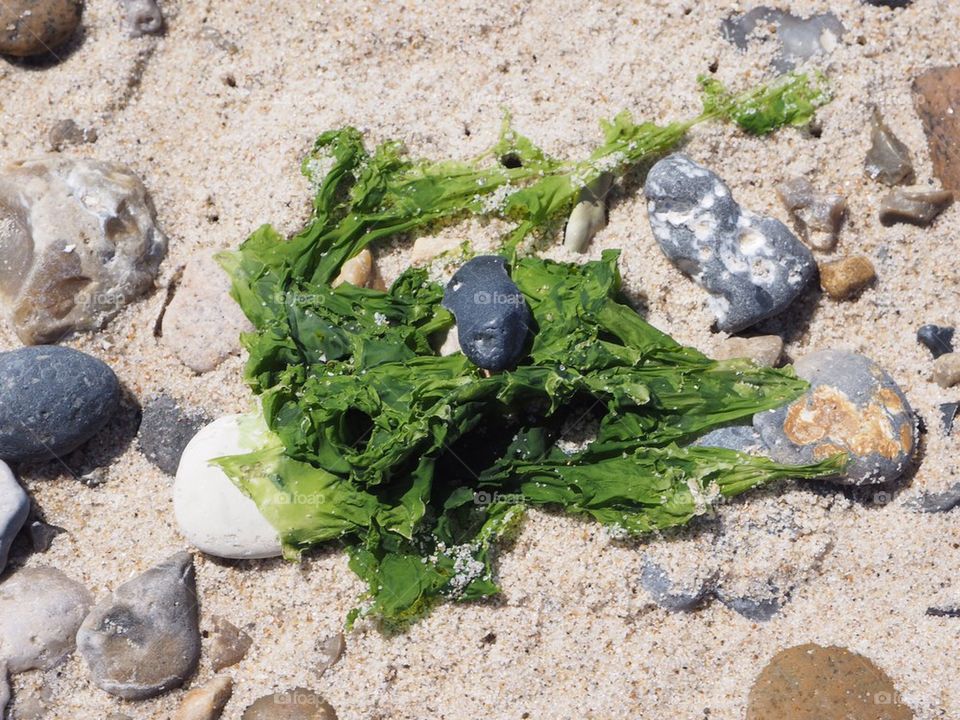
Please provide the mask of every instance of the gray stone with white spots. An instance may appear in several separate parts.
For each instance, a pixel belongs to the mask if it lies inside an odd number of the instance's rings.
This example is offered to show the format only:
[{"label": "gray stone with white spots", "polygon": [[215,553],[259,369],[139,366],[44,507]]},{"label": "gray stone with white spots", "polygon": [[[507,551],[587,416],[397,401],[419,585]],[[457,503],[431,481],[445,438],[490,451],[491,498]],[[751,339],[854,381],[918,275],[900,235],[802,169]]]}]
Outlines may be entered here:
[{"label": "gray stone with white spots", "polygon": [[797,375],[810,383],[811,387],[803,396],[785,406],[754,415],[754,424],[774,459],[783,463],[796,464],[817,462],[837,453],[847,453],[850,459],[845,475],[837,480],[845,484],[864,485],[894,481],[908,466],[916,444],[916,425],[913,413],[905,396],[893,379],[870,359],[855,353],[837,350],[824,350],[805,355],[794,365]]},{"label": "gray stone with white spots", "polygon": [[150,698],[179,686],[194,673],[200,654],[200,640],[195,574],[192,556],[182,551],[118,587],[111,596],[100,602],[85,619],[77,635],[77,646],[88,666],[95,684],[110,694],[129,700]]},{"label": "gray stone with white spots", "polygon": [[645,185],[649,218],[654,235],[665,255],[679,268],[710,293],[709,305],[716,317],[718,330],[736,332],[781,312],[800,295],[816,274],[816,263],[809,249],[780,221],[743,210],[733,199],[729,188],[716,174],[678,152],[663,159],[649,171]]}]

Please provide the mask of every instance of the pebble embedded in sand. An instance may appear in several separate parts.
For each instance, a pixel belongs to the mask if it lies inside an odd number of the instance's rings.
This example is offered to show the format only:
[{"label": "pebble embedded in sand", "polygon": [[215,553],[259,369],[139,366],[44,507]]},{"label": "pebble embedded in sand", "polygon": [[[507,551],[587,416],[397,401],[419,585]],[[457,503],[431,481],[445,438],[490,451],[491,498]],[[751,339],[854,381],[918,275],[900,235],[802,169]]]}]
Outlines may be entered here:
[{"label": "pebble embedded in sand", "polygon": [[85,587],[68,577],[57,568],[43,566],[17,570],[0,584],[0,655],[7,663],[11,674],[34,669],[48,669],[57,665],[74,650],[76,633],[92,604],[92,597]]},{"label": "pebble embedded in sand", "polygon": [[879,110],[875,108],[871,116],[871,146],[866,155],[864,168],[868,177],[891,186],[913,182],[915,175],[910,152],[904,143],[897,138],[883,120]]},{"label": "pebble embedded in sand", "polygon": [[655,237],[665,255],[679,268],[710,293],[709,304],[717,318],[717,327],[724,332],[736,332],[783,311],[802,293],[814,276],[816,265],[811,252],[780,221],[744,210],[733,200],[728,186],[713,172],[678,153],[671,155],[655,164],[648,174],[644,188],[648,203],[648,217]]},{"label": "pebble embedded in sand", "polygon": [[123,0],[123,7],[125,15],[124,24],[128,34],[132,38],[137,38],[146,35],[155,35],[162,34],[164,27],[164,19],[160,8],[155,0]]},{"label": "pebble embedded in sand", "polygon": [[252,645],[253,641],[250,635],[220,616],[215,616],[211,619],[212,629],[209,635],[210,639],[208,652],[212,668],[215,673],[241,662]]},{"label": "pebble embedded in sand", "polygon": [[806,18],[771,7],[759,6],[743,14],[734,14],[722,21],[721,30],[725,38],[742,50],[746,49],[752,40],[756,40],[760,30],[775,32],[781,46],[771,65],[779,72],[790,71],[798,64],[817,55],[831,52],[845,33],[845,27],[832,12],[812,15]]},{"label": "pebble embedded in sand", "polygon": [[529,335],[532,318],[524,297],[508,274],[505,260],[499,256],[477,256],[466,263],[455,273],[445,289],[443,306],[452,312],[456,319],[457,336],[463,353],[480,368],[496,371],[513,368],[522,356]]},{"label": "pebble embedded in sand", "polygon": [[933,372],[932,376],[934,381],[942,387],[947,388],[960,384],[960,353],[952,352],[939,356],[934,362]]},{"label": "pebble embedded in sand", "polygon": [[337,720],[337,715],[334,709],[324,698],[310,690],[300,687],[289,691],[274,693],[260,698],[246,708],[240,720]]},{"label": "pebble embedded in sand", "polygon": [[665,569],[649,557],[645,557],[639,579],[640,586],[648,592],[657,605],[669,611],[683,611],[692,610],[705,601],[712,591],[715,584],[715,576],[702,574],[695,571],[691,573],[692,577],[680,579],[672,578]]},{"label": "pebble embedded in sand", "polygon": [[315,670],[318,676],[322,676],[325,672],[338,662],[346,649],[345,638],[341,631],[318,641],[316,647],[318,658]]},{"label": "pebble embedded in sand", "polygon": [[0,4],[0,54],[4,54],[23,57],[53,52],[67,41],[73,34],[79,24],[83,5],[77,0],[6,0]]},{"label": "pebble embedded in sand", "polygon": [[250,452],[258,448],[252,444],[254,436],[245,432],[246,424],[253,421],[246,415],[230,415],[220,418],[202,429],[189,443],[182,454],[173,489],[175,517],[180,530],[193,545],[203,552],[219,557],[241,559],[275,557],[281,555],[281,546],[276,531],[262,515],[253,500],[240,491],[220,468],[208,461],[219,457]]},{"label": "pebble embedded in sand", "polygon": [[0,254],[6,261],[0,265],[0,301],[17,335],[26,344],[54,343],[69,332],[100,329],[126,306],[150,290],[167,247],[167,240],[157,226],[155,209],[143,184],[126,166],[59,155],[51,155],[6,166],[0,174]]},{"label": "pebble embedded in sand", "polygon": [[174,715],[172,720],[217,720],[221,715],[232,694],[233,686],[232,679],[228,676],[219,676],[204,685],[192,689],[184,695],[180,705]]},{"label": "pebble embedded in sand", "polygon": [[162,342],[186,366],[198,374],[211,371],[232,355],[240,354],[240,333],[251,331],[253,327],[238,305],[229,294],[231,285],[229,277],[208,251],[196,255],[189,261],[173,298],[165,310],[161,324]]},{"label": "pebble embedded in sand", "polygon": [[817,462],[838,453],[846,453],[850,460],[844,476],[836,481],[844,484],[863,485],[892,481],[902,474],[911,459],[915,445],[915,424],[912,411],[903,393],[894,381],[875,363],[862,355],[838,350],[824,350],[805,355],[794,366],[797,375],[810,383],[811,387],[803,396],[786,406],[754,415],[754,423],[774,459],[784,463],[797,464]]},{"label": "pebble embedded in sand", "polygon": [[843,300],[852,298],[872,283],[876,278],[876,272],[870,260],[863,256],[854,256],[820,264],[820,285],[833,300]]},{"label": "pebble embedded in sand", "polygon": [[120,399],[120,384],[114,372],[100,360],[72,348],[53,346],[37,346],[0,353],[0,438],[0,459],[15,462],[38,462],[60,457],[74,450],[87,441],[104,427],[117,410]]},{"label": "pebble embedded in sand", "polygon": [[925,324],[918,329],[916,334],[917,340],[929,350],[935,359],[947,353],[953,353],[953,348],[952,341],[954,336],[955,328],[946,326],[940,326],[933,324]]},{"label": "pebble embedded in sand", "polygon": [[895,189],[882,198],[879,214],[880,223],[888,226],[900,222],[908,223],[920,226],[927,226],[953,202],[953,193],[949,191],[935,191]]},{"label": "pebble embedded in sand", "polygon": [[25,523],[30,510],[30,501],[11,470],[4,462],[0,459],[0,574],[6,569],[8,555],[11,545]]},{"label": "pebble embedded in sand", "polygon": [[201,410],[183,409],[177,401],[165,394],[148,399],[143,408],[141,421],[138,433],[138,447],[150,462],[169,475],[175,476],[183,451],[200,429],[212,420]]},{"label": "pebble embedded in sand", "polygon": [[784,344],[782,338],[777,335],[763,335],[751,337],[740,337],[732,336],[725,339],[719,343],[713,357],[719,360],[739,358],[748,358],[760,366],[771,367],[776,366],[782,356]]},{"label": "pebble embedded in sand", "polygon": [[613,181],[613,176],[608,173],[603,173],[591,184],[580,191],[578,202],[572,210],[564,230],[564,245],[567,249],[580,253],[584,252],[595,235],[605,226],[607,221],[606,196],[609,192]]},{"label": "pebble embedded in sand", "polygon": [[757,677],[750,691],[746,720],[912,720],[913,712],[901,702],[899,694],[891,679],[868,658],[841,647],[807,644],[788,648],[773,656]]},{"label": "pebble embedded in sand", "polygon": [[915,103],[926,134],[935,176],[940,180],[945,190],[960,192],[960,97],[960,66],[931,68],[914,79],[913,88]]},{"label": "pebble embedded in sand", "polygon": [[811,247],[818,250],[829,251],[835,247],[838,234],[846,216],[847,207],[845,199],[839,194],[818,192],[806,178],[794,177],[780,184],[777,189],[779,197],[793,218],[802,238]]},{"label": "pebble embedded in sand", "polygon": [[118,587],[113,593],[96,605],[83,622],[77,634],[77,647],[88,666],[95,684],[110,694],[129,700],[150,698],[179,686],[194,672],[200,655],[200,636],[198,624],[198,605],[193,557],[182,551]]},{"label": "pebble embedded in sand", "polygon": [[95,142],[98,138],[98,132],[92,128],[82,128],[72,119],[64,119],[52,126],[47,136],[47,141],[50,151],[59,152],[68,147],[78,145]]}]

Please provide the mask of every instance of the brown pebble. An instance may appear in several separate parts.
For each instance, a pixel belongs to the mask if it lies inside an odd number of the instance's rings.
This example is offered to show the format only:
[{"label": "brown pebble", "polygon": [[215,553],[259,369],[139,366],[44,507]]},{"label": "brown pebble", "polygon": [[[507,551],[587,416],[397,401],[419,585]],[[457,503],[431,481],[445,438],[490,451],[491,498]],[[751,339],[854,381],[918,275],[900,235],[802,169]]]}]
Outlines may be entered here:
[{"label": "brown pebble", "polygon": [[775,655],[757,677],[749,695],[746,720],[911,720],[914,716],[909,707],[903,704],[891,679],[869,659],[842,647],[807,644],[789,648]]},{"label": "brown pebble", "polygon": [[212,629],[210,633],[210,641],[209,654],[213,671],[218,672],[223,669],[239,663],[245,656],[252,644],[253,640],[248,634],[220,616],[213,616],[211,620],[212,624]]},{"label": "brown pebble", "polygon": [[783,182],[777,188],[777,193],[794,220],[801,235],[806,243],[814,249],[828,251],[835,247],[838,234],[846,216],[847,207],[845,199],[839,194],[818,192],[805,177],[794,177]]},{"label": "brown pebble", "polygon": [[67,119],[58,122],[51,128],[48,134],[48,146],[53,152],[58,152],[69,146],[95,142],[98,138],[97,130],[90,128],[80,128],[74,120]]},{"label": "brown pebble", "polygon": [[783,339],[776,335],[764,335],[752,337],[728,337],[719,344],[714,355],[715,359],[721,360],[739,358],[747,358],[764,367],[773,367],[778,363],[783,351]]},{"label": "brown pebble", "polygon": [[78,26],[81,15],[81,4],[76,0],[3,0],[0,4],[0,54],[4,54],[23,57],[43,54],[54,50],[68,40]]},{"label": "brown pebble", "polygon": [[331,667],[336,664],[342,655],[345,649],[345,639],[343,633],[337,633],[320,640],[317,644],[316,648],[319,656],[316,668],[318,676],[322,675]]},{"label": "brown pebble", "polygon": [[933,68],[923,73],[914,80],[913,87],[915,104],[926,134],[935,176],[940,179],[944,189],[960,192],[960,66]]},{"label": "brown pebble", "polygon": [[835,261],[824,263],[819,266],[820,272],[820,284],[830,297],[837,300],[847,299],[857,294],[875,280],[876,273],[872,263],[868,258],[861,256],[854,256]]},{"label": "brown pebble", "polygon": [[936,383],[942,387],[947,388],[960,384],[960,353],[954,352],[939,356],[934,362],[933,369],[933,378]]},{"label": "brown pebble", "polygon": [[875,107],[871,119],[871,145],[865,160],[865,172],[870,178],[891,186],[899,184],[913,182],[915,175],[909,150],[903,142],[898,139],[884,122],[878,110]]},{"label": "brown pebble", "polygon": [[232,679],[228,676],[219,676],[202,686],[191,690],[185,694],[178,709],[174,715],[172,720],[216,720],[221,717],[223,711],[232,694]]},{"label": "brown pebble", "polygon": [[895,189],[881,199],[879,218],[882,224],[889,225],[899,222],[909,223],[920,226],[928,225],[953,202],[953,193],[949,191],[934,191]]},{"label": "brown pebble", "polygon": [[260,698],[246,708],[240,720],[337,720],[337,715],[334,709],[320,696],[305,688],[299,687],[289,691],[271,694]]}]

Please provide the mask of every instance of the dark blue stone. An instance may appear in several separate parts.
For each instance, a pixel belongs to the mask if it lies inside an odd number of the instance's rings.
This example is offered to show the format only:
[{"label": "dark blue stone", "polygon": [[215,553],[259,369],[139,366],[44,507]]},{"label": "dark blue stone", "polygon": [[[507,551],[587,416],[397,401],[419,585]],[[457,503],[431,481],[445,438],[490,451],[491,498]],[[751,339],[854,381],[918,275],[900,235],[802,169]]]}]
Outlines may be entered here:
[{"label": "dark blue stone", "polygon": [[919,342],[929,349],[935,359],[945,354],[954,352],[952,341],[955,330],[953,327],[944,327],[931,324],[921,326],[918,330],[916,337]]},{"label": "dark blue stone", "polygon": [[81,445],[103,428],[118,408],[120,396],[120,385],[114,372],[100,360],[79,351],[60,346],[36,346],[0,353],[0,459],[12,462],[28,462],[49,460],[67,454]]},{"label": "dark blue stone", "polygon": [[533,320],[522,293],[509,277],[505,260],[499,256],[478,256],[464,264],[447,285],[442,305],[455,315],[459,343],[464,354],[478,367],[495,371],[514,368],[523,354]]}]

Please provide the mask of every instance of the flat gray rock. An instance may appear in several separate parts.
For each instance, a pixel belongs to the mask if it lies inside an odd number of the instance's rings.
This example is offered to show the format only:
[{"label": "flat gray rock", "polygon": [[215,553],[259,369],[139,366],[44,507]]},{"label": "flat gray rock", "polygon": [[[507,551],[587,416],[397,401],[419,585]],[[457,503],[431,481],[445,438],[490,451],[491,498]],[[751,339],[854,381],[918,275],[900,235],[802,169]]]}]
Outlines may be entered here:
[{"label": "flat gray rock", "polygon": [[30,502],[28,497],[11,470],[4,462],[0,461],[0,574],[6,567],[9,551],[14,540],[26,521],[30,508]]},{"label": "flat gray rock", "polygon": [[869,358],[850,352],[835,350],[823,350],[806,355],[795,364],[796,374],[810,383],[811,387],[805,395],[787,406],[754,415],[754,424],[774,459],[782,463],[799,464],[816,462],[837,453],[846,452],[851,459],[845,477],[836,479],[843,484],[862,485],[889,482],[899,477],[909,464],[916,444],[916,430],[914,416],[906,397],[894,381]]},{"label": "flat gray rock", "polygon": [[780,221],[743,210],[733,199],[729,188],[716,174],[678,152],[661,160],[649,171],[644,188],[648,203],[648,215],[653,233],[663,252],[677,267],[710,293],[709,304],[717,319],[717,328],[732,333],[751,326],[786,309],[810,283],[816,273],[816,264],[810,250]]},{"label": "flat gray rock", "polygon": [[175,476],[183,452],[190,441],[211,419],[202,411],[182,408],[178,402],[165,394],[149,399],[143,409],[141,422],[138,434],[138,447],[150,462],[169,475]]},{"label": "flat gray rock", "polygon": [[48,460],[63,456],[80,446],[103,428],[118,409],[120,398],[120,384],[114,372],[99,359],[70,348],[54,346],[37,346],[0,353],[0,438],[0,458],[8,462],[32,462]]},{"label": "flat gray rock", "polygon": [[771,619],[779,612],[782,607],[780,599],[772,595],[768,598],[740,597],[727,594],[722,587],[717,589],[716,594],[717,599],[724,605],[747,619],[760,622],[765,622]]},{"label": "flat gray rock", "polygon": [[908,507],[917,512],[932,513],[947,512],[960,505],[960,483],[957,483],[938,493],[925,492],[907,502]]},{"label": "flat gray rock", "polygon": [[337,715],[333,707],[321,696],[305,688],[299,687],[289,691],[270,694],[260,698],[246,708],[240,720],[337,720]]},{"label": "flat gray rock", "polygon": [[671,611],[679,611],[692,610],[702,603],[712,590],[716,577],[700,577],[690,582],[677,581],[671,578],[665,569],[649,558],[645,558],[639,579],[641,587],[646,590],[657,605]]},{"label": "flat gray rock", "polygon": [[87,664],[96,685],[109,693],[129,700],[149,698],[181,685],[195,670],[200,654],[200,637],[198,623],[198,607],[193,559],[189,553],[180,552],[139,576],[119,586],[110,597],[100,602],[85,619],[77,635],[77,645]]},{"label": "flat gray rock", "polygon": [[743,14],[734,14],[721,22],[721,31],[725,38],[741,49],[746,49],[752,41],[759,41],[763,39],[758,31],[774,28],[781,48],[771,64],[779,72],[787,72],[800,63],[817,55],[831,51],[846,32],[843,25],[833,13],[816,14],[806,18],[771,7],[759,6]]},{"label": "flat gray rock", "polygon": [[722,448],[750,454],[762,455],[766,454],[766,449],[762,439],[756,429],[749,425],[743,426],[733,426],[717,428],[700,437],[692,443],[693,446]]},{"label": "flat gray rock", "polygon": [[53,567],[22,568],[0,583],[0,657],[5,659],[11,673],[54,667],[74,650],[77,630],[90,609],[92,597],[86,588]]}]

